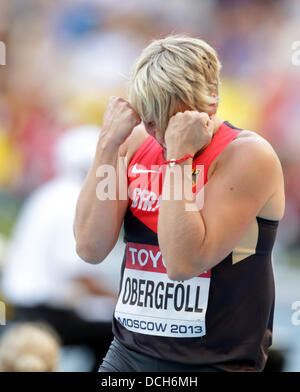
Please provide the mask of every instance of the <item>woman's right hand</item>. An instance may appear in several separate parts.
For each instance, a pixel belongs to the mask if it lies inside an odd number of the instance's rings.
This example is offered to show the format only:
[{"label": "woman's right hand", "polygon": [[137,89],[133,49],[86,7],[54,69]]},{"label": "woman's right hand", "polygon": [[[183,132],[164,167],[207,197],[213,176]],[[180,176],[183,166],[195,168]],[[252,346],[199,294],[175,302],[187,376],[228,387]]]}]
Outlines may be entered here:
[{"label": "woman's right hand", "polygon": [[104,114],[101,135],[103,137],[111,143],[120,146],[132,132],[133,128],[137,126],[141,121],[141,119],[137,112],[133,109],[127,101],[120,97],[111,96],[108,105]]}]

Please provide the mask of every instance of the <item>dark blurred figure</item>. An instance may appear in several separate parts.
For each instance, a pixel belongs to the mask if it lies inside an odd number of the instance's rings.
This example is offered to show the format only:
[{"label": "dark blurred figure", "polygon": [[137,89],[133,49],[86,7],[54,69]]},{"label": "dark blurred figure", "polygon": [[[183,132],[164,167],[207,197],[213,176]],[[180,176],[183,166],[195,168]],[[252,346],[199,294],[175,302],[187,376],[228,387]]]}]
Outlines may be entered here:
[{"label": "dark blurred figure", "polygon": [[285,364],[285,357],[283,352],[277,349],[271,349],[269,352],[269,356],[265,367],[264,372],[283,372],[283,371]]},{"label": "dark blurred figure", "polygon": [[94,156],[100,130],[93,126],[83,126],[66,132],[57,142],[53,159],[57,170],[57,177],[37,189],[26,201],[17,222],[3,269],[2,288],[5,300],[15,308],[14,321],[43,321],[49,323],[61,337],[63,345],[87,345],[94,353],[95,358],[93,368],[97,368],[97,360],[101,360],[112,339],[111,320],[115,303],[115,291],[103,276],[103,269],[85,263],[77,256],[72,228],[76,201],[83,181]]}]

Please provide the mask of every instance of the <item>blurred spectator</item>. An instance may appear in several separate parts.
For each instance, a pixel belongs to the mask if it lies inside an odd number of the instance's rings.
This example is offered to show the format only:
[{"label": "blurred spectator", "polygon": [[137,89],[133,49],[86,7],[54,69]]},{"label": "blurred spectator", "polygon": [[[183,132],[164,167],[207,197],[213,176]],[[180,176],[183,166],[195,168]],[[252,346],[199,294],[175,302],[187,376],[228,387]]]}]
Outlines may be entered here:
[{"label": "blurred spectator", "polygon": [[[95,126],[81,126],[66,132],[58,141],[53,154],[57,177],[36,190],[27,200],[18,219],[3,268],[2,287],[5,300],[15,307],[15,320],[24,320],[28,321],[42,320],[48,322],[60,335],[63,344],[85,345],[90,347],[100,361],[102,353],[105,353],[112,339],[111,320],[115,303],[116,284],[111,286],[103,273],[103,267],[89,265],[81,260],[75,252],[75,241],[72,228],[76,202],[83,181],[92,162],[99,135],[99,128]],[[114,276],[113,262],[109,266],[111,276]],[[121,258],[116,261],[121,263]],[[115,269],[119,272],[119,266]]]},{"label": "blurred spectator", "polygon": [[58,338],[54,332],[46,325],[30,323],[22,323],[10,327],[2,336],[0,342],[0,372],[52,372],[57,371],[60,347]]}]

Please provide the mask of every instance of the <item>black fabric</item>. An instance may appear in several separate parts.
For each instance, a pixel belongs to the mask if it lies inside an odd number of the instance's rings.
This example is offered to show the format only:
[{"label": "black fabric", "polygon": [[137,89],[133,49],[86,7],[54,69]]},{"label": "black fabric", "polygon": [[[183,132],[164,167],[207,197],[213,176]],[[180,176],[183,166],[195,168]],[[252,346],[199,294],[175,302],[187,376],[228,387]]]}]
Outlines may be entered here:
[{"label": "black fabric", "polygon": [[99,369],[99,372],[217,372],[221,371],[213,367],[199,366],[189,366],[179,363],[157,359],[137,353],[127,348],[123,345],[114,337],[108,352],[103,361]]},{"label": "black fabric", "polygon": [[130,242],[145,243],[153,245],[158,245],[158,241],[157,234],[149,228],[142,222],[138,218],[134,216],[130,209],[128,207],[124,220],[124,242]]},{"label": "black fabric", "polygon": [[47,305],[40,305],[33,307],[21,307],[19,306],[15,308],[14,321],[19,322],[43,322],[48,324],[56,331],[60,338],[63,345],[83,345],[89,347],[93,352],[95,356],[95,364],[92,370],[97,370],[99,365],[99,361],[103,358],[107,351],[113,338],[111,322],[93,322],[87,321],[81,318],[74,312],[70,310],[54,308]]},{"label": "black fabric", "polygon": [[223,122],[230,127],[230,128],[240,130],[242,131],[243,129],[233,126],[230,122],[226,121]]}]

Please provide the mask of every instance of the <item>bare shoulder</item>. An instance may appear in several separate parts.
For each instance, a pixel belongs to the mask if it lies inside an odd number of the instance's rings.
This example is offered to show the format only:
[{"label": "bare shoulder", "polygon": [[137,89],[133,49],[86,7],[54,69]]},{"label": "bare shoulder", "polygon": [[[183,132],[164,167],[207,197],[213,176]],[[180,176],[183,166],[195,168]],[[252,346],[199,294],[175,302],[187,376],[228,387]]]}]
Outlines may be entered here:
[{"label": "bare shoulder", "polygon": [[232,164],[237,163],[240,168],[244,164],[256,169],[259,168],[262,170],[268,170],[272,169],[273,174],[276,172],[281,173],[282,171],[280,161],[275,151],[269,142],[261,136],[254,132],[246,130],[239,132],[238,137],[229,144],[220,155],[217,164]]},{"label": "bare shoulder", "polygon": [[132,132],[127,138],[124,143],[120,146],[119,151],[119,155],[127,158],[127,162],[129,163],[132,157],[136,151],[149,135],[145,129],[143,124],[141,122],[139,125],[134,128]]},{"label": "bare shoulder", "polygon": [[215,163],[215,173],[218,171],[220,175],[224,177],[228,175],[234,177],[243,184],[243,188],[254,197],[259,197],[260,193],[264,195],[266,201],[260,211],[258,216],[264,217],[268,219],[281,219],[284,212],[284,183],[282,169],[280,161],[275,151],[269,142],[261,136],[252,131],[242,131],[235,140],[228,145],[219,156]]}]

